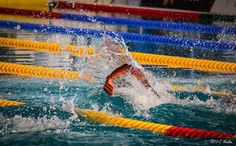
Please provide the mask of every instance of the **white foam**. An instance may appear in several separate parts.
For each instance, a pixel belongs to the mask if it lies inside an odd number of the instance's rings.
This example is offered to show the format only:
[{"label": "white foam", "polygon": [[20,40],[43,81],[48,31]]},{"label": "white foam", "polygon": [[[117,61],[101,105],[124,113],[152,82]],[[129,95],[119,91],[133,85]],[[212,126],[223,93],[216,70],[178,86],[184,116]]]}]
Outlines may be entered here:
[{"label": "white foam", "polygon": [[159,95],[160,96],[155,95],[150,89],[146,89],[139,81],[132,77],[130,77],[125,80],[129,80],[129,82],[133,85],[129,87],[123,87],[116,89],[116,91],[117,93],[125,95],[122,97],[134,106],[134,108],[142,110],[146,110],[152,107],[167,103],[173,103],[176,99],[173,95],[168,93],[167,90],[167,86],[163,83],[159,83],[157,82],[153,85],[152,85],[154,89]]},{"label": "white foam", "polygon": [[[175,78],[163,79],[165,78],[160,79],[156,78],[151,74],[143,69],[128,53],[128,48],[125,44],[124,40],[118,36],[114,39],[107,36],[103,36],[103,44],[96,46],[95,53],[100,54],[100,58],[97,60],[93,58],[88,58],[87,62],[83,66],[83,70],[91,73],[97,81],[97,85],[101,87],[96,89],[96,94],[98,94],[106,79],[106,76],[123,63],[129,63],[136,67],[141,69],[146,76],[154,90],[160,95],[158,97],[149,90],[150,89],[145,89],[141,83],[134,78],[127,75],[123,78],[129,84],[116,88],[115,87],[115,92],[123,96],[122,97],[134,107],[137,111],[142,110],[147,110],[150,108],[163,104],[172,103],[170,104],[193,105],[203,105],[211,108],[217,111],[220,111],[225,108],[227,112],[232,111],[232,106],[230,106],[230,109],[227,109],[229,107],[224,105],[222,109],[222,104],[219,100],[209,99],[205,101],[201,101],[198,97],[187,97],[184,99],[179,99],[172,94],[167,91],[170,90],[170,82],[185,83],[206,84],[206,91],[211,93],[211,89],[208,84],[214,83],[217,84],[225,81],[225,77],[210,77],[191,79]],[[124,48],[126,55],[121,57],[117,48]],[[110,111],[108,104],[103,110],[106,111]],[[121,82],[121,84],[127,84],[122,82]],[[217,81],[214,79],[218,78]],[[120,85],[119,83],[116,85]]]},{"label": "white foam", "polygon": [[39,118],[36,119],[31,117],[23,117],[20,115],[16,115],[12,118],[7,118],[2,115],[0,115],[1,123],[1,125],[3,125],[2,129],[0,130],[2,134],[9,133],[13,133],[32,132],[39,131],[50,130],[63,131],[67,128],[69,122],[63,121],[56,116],[52,116],[51,118],[47,118],[46,116]]},{"label": "white foam", "polygon": [[[122,87],[115,90],[120,94],[124,96],[121,96],[128,102],[133,105],[137,112],[139,112],[143,110],[147,110],[150,108],[161,105],[162,104],[168,104],[166,103],[177,104],[187,106],[204,106],[211,110],[217,112],[236,113],[236,105],[232,99],[231,102],[227,102],[230,101],[226,98],[234,98],[232,97],[224,97],[217,99],[210,98],[205,100],[200,100],[197,96],[193,95],[186,97],[183,99],[179,99],[179,97],[175,97],[174,95],[167,92],[170,88],[168,87],[170,86],[169,82],[164,80],[160,80],[157,78],[151,77],[151,80],[150,78],[148,79],[155,82],[155,84],[152,84],[155,90],[160,96],[161,97],[159,97],[155,95],[149,90],[142,86],[140,82],[134,79],[129,78],[131,83],[132,81],[132,86],[130,87]],[[210,89],[208,85],[207,86],[207,90],[210,91]]]}]

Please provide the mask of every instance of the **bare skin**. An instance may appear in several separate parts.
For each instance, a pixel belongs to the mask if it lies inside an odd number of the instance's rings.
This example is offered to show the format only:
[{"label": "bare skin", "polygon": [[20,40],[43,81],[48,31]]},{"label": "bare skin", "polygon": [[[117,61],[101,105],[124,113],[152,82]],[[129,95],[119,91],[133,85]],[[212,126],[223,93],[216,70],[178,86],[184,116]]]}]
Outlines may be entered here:
[{"label": "bare skin", "polygon": [[152,88],[149,82],[146,78],[145,76],[140,69],[136,68],[129,64],[125,64],[121,66],[116,69],[108,76],[107,76],[105,84],[103,88],[105,92],[106,91],[107,92],[109,96],[113,96],[114,94],[114,89],[113,80],[122,76],[123,75],[124,75],[129,72],[145,86],[145,88],[150,89],[151,89],[151,90],[155,95],[159,96],[156,91]]},{"label": "bare skin", "polygon": [[[88,63],[89,65],[87,66],[91,66],[91,63],[93,66],[97,66],[97,72],[96,72],[92,69],[87,71],[84,71],[84,75],[83,73],[85,79],[92,80],[92,76],[89,75],[92,73],[98,75],[106,80],[103,89],[109,94],[107,95],[113,96],[115,91],[115,87],[113,81],[119,78],[120,77],[127,75],[127,73],[129,73],[142,83],[145,88],[150,89],[151,89],[152,92],[158,96],[159,96],[155,90],[154,90],[145,76],[142,70],[139,66],[132,58],[128,53],[129,52],[125,49],[128,47],[117,42],[111,41],[113,40],[109,38],[105,38],[102,46],[98,49],[96,53],[100,55],[100,60],[98,61],[92,61]],[[110,73],[107,77],[106,73]],[[98,71],[100,74],[97,73]],[[95,82],[97,81],[92,81]]]}]

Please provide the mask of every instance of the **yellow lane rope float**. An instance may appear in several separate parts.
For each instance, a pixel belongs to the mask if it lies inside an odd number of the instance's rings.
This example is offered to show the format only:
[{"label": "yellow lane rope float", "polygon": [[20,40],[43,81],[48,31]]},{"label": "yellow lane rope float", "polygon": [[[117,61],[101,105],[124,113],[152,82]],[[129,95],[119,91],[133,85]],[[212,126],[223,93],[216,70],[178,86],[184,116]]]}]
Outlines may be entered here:
[{"label": "yellow lane rope float", "polygon": [[212,131],[190,128],[175,126],[167,125],[163,124],[159,124],[130,119],[126,118],[121,118],[123,117],[103,113],[91,110],[80,109],[78,108],[74,110],[77,114],[86,116],[89,120],[100,123],[108,125],[121,127],[126,128],[130,128],[134,129],[150,131],[156,133],[167,136],[175,137],[194,138],[207,138],[228,139],[236,139],[236,135],[234,134],[229,134],[213,131]]},{"label": "yellow lane rope float", "polygon": [[[83,73],[83,76],[81,77],[79,72],[73,71],[69,71],[58,69],[45,67],[41,67],[30,65],[23,65],[12,63],[10,63],[0,62],[0,73],[5,74],[9,74],[27,77],[36,77],[40,78],[57,79],[63,79],[76,80],[80,80],[82,77],[82,80],[85,80],[91,83],[94,83],[97,82],[93,80],[91,75],[86,73]],[[183,91],[183,90],[192,91],[197,91],[205,93],[207,92],[198,89],[194,87],[191,88],[182,86],[172,85],[169,87],[174,90],[178,90]],[[236,95],[228,93],[222,92],[213,91],[207,94],[211,94],[227,96],[230,96],[235,97]]]},{"label": "yellow lane rope float", "polygon": [[232,73],[236,73],[236,63],[225,62],[219,61],[215,61],[199,59],[188,58],[180,57],[167,56],[161,55],[149,54],[143,53],[131,52],[132,57],[139,61],[142,65],[166,65],[167,67],[174,68],[181,68],[194,69],[202,71],[215,72]]},{"label": "yellow lane rope float", "polygon": [[27,77],[35,77],[44,78],[59,79],[63,79],[78,80],[80,79],[80,75],[79,72],[68,71],[57,69],[44,67],[40,67],[31,65],[23,65],[11,63],[8,63],[0,62],[0,73],[7,74],[12,74]]},{"label": "yellow lane rope float", "polygon": [[0,107],[11,106],[15,106],[24,104],[26,103],[21,102],[8,100],[2,99],[0,99]]},{"label": "yellow lane rope float", "polygon": [[[125,118],[123,118],[119,116],[107,114],[96,111],[85,109],[76,108],[75,111],[76,114],[85,116],[88,119],[95,122],[118,127],[129,128],[140,130],[150,131],[159,134],[166,136],[176,137],[189,138],[207,138],[228,139],[236,139],[236,135],[234,134],[229,134],[220,132],[205,130],[190,128],[175,126],[168,125],[164,124],[159,124],[155,123],[147,122]],[[21,102],[6,100],[4,100],[0,99],[0,106],[14,106],[24,104],[26,103]]]},{"label": "yellow lane rope float", "polygon": [[[198,59],[179,57],[151,54],[134,52],[130,52],[131,56],[139,62],[140,64],[145,65],[154,65],[165,66],[171,68],[180,68],[193,69],[203,71],[211,72],[232,73],[236,73],[236,63],[225,62],[221,61],[217,61]],[[75,56],[82,57],[86,55],[93,55],[94,53],[94,49],[92,48],[84,47],[80,47],[69,45],[64,49],[62,48],[60,44],[54,43],[42,42],[38,42],[25,40],[21,40],[5,38],[0,38],[0,47],[9,47],[25,49],[44,52],[54,53],[59,54],[57,53],[69,52],[73,55]]]},{"label": "yellow lane rope float", "polygon": [[[81,78],[79,72],[71,71],[67,71],[53,68],[41,67],[30,65],[23,65],[12,63],[10,63],[0,62],[0,73],[6,74],[10,74],[27,77],[50,78],[48,79],[61,79],[78,80]],[[191,87],[179,86],[175,85],[171,85],[170,88],[177,91],[181,91],[185,90],[190,91],[197,91],[206,93],[211,94],[227,96],[231,96],[236,97],[236,95],[228,93],[222,92],[213,91],[209,92],[204,91],[197,88],[196,87],[196,86],[189,88]],[[96,82],[94,80],[93,82],[91,75],[87,74],[84,73],[82,79],[88,81],[92,83]]]},{"label": "yellow lane rope float", "polygon": [[179,91],[195,92],[200,92],[208,94],[223,96],[234,97],[236,97],[236,95],[231,93],[228,93],[220,91],[208,91],[207,87],[205,85],[189,86],[182,86],[174,85],[170,85],[170,87],[172,90]]},{"label": "yellow lane rope float", "polygon": [[28,40],[21,40],[9,38],[1,38],[0,36],[0,47],[8,47],[16,49],[22,49],[48,53],[59,54],[67,52],[71,53],[74,56],[80,57],[84,57],[86,54],[90,55],[94,55],[93,48],[92,48],[81,46],[76,46],[68,45],[65,49],[61,47],[61,45],[57,43],[45,42],[40,42]]},{"label": "yellow lane rope float", "polygon": [[23,65],[12,63],[10,63],[0,62],[0,73],[5,74],[9,74],[27,77],[47,78],[50,79],[61,79],[76,80],[80,80],[80,79],[93,83],[95,82],[90,75],[91,74],[87,74],[86,72],[81,76],[79,72],[73,71],[68,71],[60,69],[51,68],[45,67],[40,67],[32,65]]},{"label": "yellow lane rope float", "polygon": [[[8,38],[1,38],[0,36],[0,47],[10,47],[23,49],[49,53],[58,54],[62,53],[67,52],[71,53],[73,56],[82,57],[86,56],[87,55],[93,55],[94,53],[94,49],[89,47],[68,45],[65,50],[62,48],[60,44],[56,43],[43,42],[39,42],[27,40],[20,40]],[[173,57],[161,55],[155,55],[151,54],[139,53],[131,52],[131,55],[136,58],[139,62],[145,64],[145,61],[142,60],[146,60],[146,63],[152,62],[149,64],[153,64],[153,62],[158,61],[157,65],[161,65],[165,64],[168,66],[174,65],[174,63],[171,64],[171,59],[167,59],[170,58],[181,58],[183,57]],[[218,95],[229,96],[236,96],[236,95],[228,93],[222,92],[218,92],[214,91],[208,92],[205,90],[201,90],[195,89],[193,90],[194,87],[190,89],[183,86],[171,85],[171,89],[176,90],[186,90],[203,92],[205,93]],[[88,81],[93,82],[91,79],[90,75],[86,74],[84,74],[83,78]],[[163,59],[154,59],[150,61],[149,57],[147,56],[153,56],[158,58],[158,56]],[[184,67],[181,65],[185,63],[180,59],[180,61],[179,65],[175,65],[180,67],[179,68]],[[216,61],[205,61],[208,62],[215,62],[215,64],[222,65],[222,61],[221,64]],[[234,68],[235,64],[235,63],[231,63],[223,62],[223,64],[234,64],[231,68]],[[184,62],[188,62],[189,58],[183,58],[183,59],[187,60]],[[51,78],[53,77],[47,76],[45,77],[47,78]],[[22,75],[25,76],[29,76],[26,74]],[[197,60],[201,61],[202,60],[196,59],[193,60]],[[13,73],[19,75],[21,74]],[[175,59],[178,61],[179,59]],[[75,74],[77,73],[72,73]]]}]

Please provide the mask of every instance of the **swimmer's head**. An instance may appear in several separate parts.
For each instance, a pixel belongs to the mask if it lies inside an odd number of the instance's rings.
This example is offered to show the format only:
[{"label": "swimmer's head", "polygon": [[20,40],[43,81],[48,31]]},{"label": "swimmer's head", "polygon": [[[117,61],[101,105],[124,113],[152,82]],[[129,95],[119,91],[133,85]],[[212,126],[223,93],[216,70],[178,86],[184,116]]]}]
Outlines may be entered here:
[{"label": "swimmer's head", "polygon": [[104,41],[102,45],[102,48],[106,49],[109,53],[111,53],[119,55],[127,55],[127,46],[123,43],[118,42],[116,39],[113,39],[108,37],[104,37]]}]

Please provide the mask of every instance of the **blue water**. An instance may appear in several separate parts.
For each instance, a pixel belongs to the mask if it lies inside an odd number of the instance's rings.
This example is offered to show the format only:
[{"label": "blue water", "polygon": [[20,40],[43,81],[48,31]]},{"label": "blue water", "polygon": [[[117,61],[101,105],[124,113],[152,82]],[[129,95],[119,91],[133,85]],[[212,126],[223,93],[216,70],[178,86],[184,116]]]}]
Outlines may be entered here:
[{"label": "blue water", "polygon": [[[200,92],[178,91],[173,91],[168,88],[171,85],[185,85],[189,86],[206,85],[213,91],[222,91],[236,94],[235,89],[236,81],[234,75],[224,75],[207,73],[188,70],[167,69],[145,66],[147,71],[155,77],[151,78],[155,85],[155,89],[161,94],[161,98],[154,97],[141,87],[137,86],[134,88],[121,88],[117,90],[120,92],[113,97],[109,97],[102,89],[102,85],[96,85],[82,81],[58,80],[47,79],[27,78],[8,75],[0,75],[0,98],[25,102],[25,105],[10,107],[0,107],[0,145],[49,145],[60,145],[64,146],[69,145],[174,145],[235,145],[236,140],[218,141],[211,139],[192,139],[168,137],[150,132],[110,126],[99,124],[89,121],[83,117],[73,114],[69,111],[76,107],[87,109],[91,109],[128,118],[158,123],[217,131],[229,133],[236,133],[236,110],[235,103],[228,102],[228,97],[218,96]],[[83,66],[80,65],[84,60],[73,58],[69,54],[55,55],[44,53],[25,51],[10,50],[6,48],[2,48],[1,53],[1,61],[58,68],[69,70],[80,70]],[[72,38],[61,35],[46,35],[22,32],[18,32],[17,37],[23,39],[56,41],[62,44],[69,44]],[[95,47],[99,46],[100,40],[98,39],[93,41]],[[83,40],[79,37],[78,42],[83,45],[86,45]],[[187,56],[183,52],[181,56]],[[158,51],[163,51],[161,47]],[[131,47],[130,50],[135,49]]]},{"label": "blue water", "polygon": [[[72,99],[76,106],[81,108],[94,109],[112,114],[117,114],[129,118],[159,123],[205,129],[233,133],[235,132],[236,116],[234,111],[229,112],[225,111],[219,111],[213,107],[209,107],[205,102],[201,103],[196,101],[185,105],[172,103],[162,104],[146,110],[139,110],[134,108],[135,105],[128,103],[124,98],[119,96],[110,98],[103,92],[87,98],[90,91],[89,86],[83,88],[79,87],[78,83],[73,81],[60,84],[61,81],[55,81],[32,79],[27,79],[15,77],[7,77],[0,80],[1,86],[0,92],[2,98],[22,101],[29,104],[15,107],[7,107],[1,108],[1,134],[0,141],[1,145],[50,145],[54,144],[59,145],[75,145],[79,144],[90,145],[173,145],[182,144],[207,145],[211,143],[210,139],[204,139],[202,140],[194,139],[172,138],[149,132],[122,128],[103,125],[87,121],[84,117],[73,118],[73,114],[71,114],[62,109],[61,106]],[[223,110],[228,107],[222,107],[217,106]],[[230,141],[233,143],[236,141]]]}]

